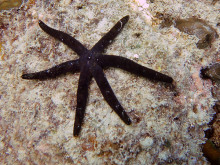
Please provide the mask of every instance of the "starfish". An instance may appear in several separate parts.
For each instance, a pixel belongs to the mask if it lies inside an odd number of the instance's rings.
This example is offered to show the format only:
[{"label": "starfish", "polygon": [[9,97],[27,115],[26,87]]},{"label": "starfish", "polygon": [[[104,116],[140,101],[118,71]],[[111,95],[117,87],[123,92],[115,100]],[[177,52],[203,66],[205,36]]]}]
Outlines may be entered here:
[{"label": "starfish", "polygon": [[77,40],[69,35],[63,32],[54,29],[48,26],[39,19],[39,25],[43,31],[47,33],[65,44],[73,50],[79,57],[79,59],[75,60],[68,61],[55,66],[49,69],[34,73],[24,74],[22,76],[23,79],[33,79],[42,80],[54,78],[68,72],[73,73],[80,72],[77,93],[77,102],[73,135],[78,136],[80,132],[85,112],[88,95],[88,87],[93,76],[104,98],[110,106],[127,125],[131,125],[131,120],[118,100],[115,95],[103,71],[103,69],[110,67],[120,68],[133,74],[144,77],[150,79],[170,83],[174,82],[172,78],[168,76],[153,70],[140,65],[126,58],[120,56],[110,55],[104,55],[102,54],[104,50],[108,45],[112,43],[113,39],[119,34],[129,19],[129,16],[125,16],[115,24],[111,30],[107,33],[89,50],[85,47]]}]

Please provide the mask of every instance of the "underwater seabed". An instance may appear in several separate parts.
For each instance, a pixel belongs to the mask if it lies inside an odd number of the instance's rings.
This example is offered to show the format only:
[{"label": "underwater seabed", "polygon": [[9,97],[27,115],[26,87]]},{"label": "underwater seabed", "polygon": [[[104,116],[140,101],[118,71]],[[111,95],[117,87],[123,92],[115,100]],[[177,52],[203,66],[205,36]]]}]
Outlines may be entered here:
[{"label": "underwater seabed", "polygon": [[[85,1],[79,0],[44,1],[36,0],[14,1],[0,0],[0,87],[0,159],[3,164],[139,164],[217,164],[220,156],[219,121],[219,80],[220,66],[219,21],[219,14],[220,2],[215,0],[200,1],[196,0],[178,0],[174,1],[166,0],[111,0],[105,1],[89,0]],[[132,125],[126,125],[110,107],[104,99],[94,79],[91,80],[83,125],[79,137],[73,137],[73,127],[75,119],[75,111],[77,103],[77,86],[80,73],[70,74],[45,81],[28,81],[21,78],[22,74],[44,70],[66,61],[78,59],[77,55],[65,45],[43,32],[39,26],[38,21],[42,20],[47,25],[68,34],[76,39],[89,49],[107,32],[113,27],[115,23],[126,15],[130,17],[123,30],[108,47],[103,54],[120,56],[131,60],[143,66],[150,68],[173,78],[173,88],[161,82],[151,81],[131,74],[116,68],[109,68],[103,71],[116,96],[131,120]]]}]

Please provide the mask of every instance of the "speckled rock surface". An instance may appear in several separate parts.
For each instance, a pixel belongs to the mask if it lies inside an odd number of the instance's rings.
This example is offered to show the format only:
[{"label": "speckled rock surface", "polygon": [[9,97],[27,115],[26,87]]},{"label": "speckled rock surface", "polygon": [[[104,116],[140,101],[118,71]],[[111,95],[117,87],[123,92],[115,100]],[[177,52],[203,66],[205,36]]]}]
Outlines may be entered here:
[{"label": "speckled rock surface", "polygon": [[[212,96],[211,90],[213,86],[210,80],[202,80],[199,76],[201,68],[219,60],[219,39],[213,42],[211,48],[199,49],[195,46],[199,39],[194,36],[181,32],[173,26],[166,28],[159,28],[160,20],[155,17],[157,12],[169,14],[174,18],[184,19],[194,16],[202,19],[219,32],[216,26],[220,19],[217,11],[220,7],[220,2],[189,0],[178,0],[174,1],[166,0],[155,0],[153,4],[148,0],[144,1],[138,0],[106,0],[101,2],[96,0],[83,1],[79,0],[44,1],[36,0],[22,4],[19,10],[1,11],[0,16],[1,37],[0,80],[0,159],[4,164],[121,164],[209,164],[201,152],[201,144],[205,142],[204,131],[208,128],[207,123],[211,120],[214,113],[213,107],[215,100]],[[84,122],[79,138],[73,138],[73,127],[76,103],[76,93],[79,74],[62,76],[54,80],[40,81],[29,81],[21,79],[22,73],[39,71],[68,60],[77,59],[77,55],[66,46],[45,33],[38,27],[38,19],[42,20],[49,26],[63,31],[73,36],[90,49],[119,19],[126,15],[130,15],[130,19],[121,33],[107,49],[106,54],[120,55],[132,59],[140,64],[172,76],[177,89],[173,90],[161,83],[153,82],[130,74],[118,69],[109,69],[105,71],[107,77],[117,97],[133,121],[131,126],[126,126],[112,110],[104,100],[95,81],[91,82],[87,107]]]}]

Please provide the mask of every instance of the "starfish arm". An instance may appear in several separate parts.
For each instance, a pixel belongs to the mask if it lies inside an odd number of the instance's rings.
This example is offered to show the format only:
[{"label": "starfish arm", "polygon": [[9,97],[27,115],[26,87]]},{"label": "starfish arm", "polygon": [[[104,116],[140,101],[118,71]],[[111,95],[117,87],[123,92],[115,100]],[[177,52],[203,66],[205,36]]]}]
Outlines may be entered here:
[{"label": "starfish arm", "polygon": [[108,82],[102,69],[100,66],[96,65],[92,70],[92,74],[96,81],[96,82],[98,85],[104,98],[110,106],[118,115],[126,124],[130,125],[131,123],[131,121],[129,117],[126,113],[125,111],[117,99],[112,89]]},{"label": "starfish arm", "polygon": [[78,86],[77,93],[77,104],[75,118],[74,129],[73,134],[74,136],[78,136],[80,132],[83,121],[88,96],[88,89],[90,81],[92,77],[88,69],[88,65],[81,70]]},{"label": "starfish arm", "polygon": [[128,21],[129,20],[129,16],[126,16],[124,17],[116,23],[116,25],[107,33],[95,44],[91,50],[95,52],[99,52],[99,53],[104,51],[105,48],[110,44],[111,44],[114,39],[121,31],[125,25]]},{"label": "starfish arm", "polygon": [[43,22],[40,19],[39,21],[39,25],[43,31],[44,31],[55,38],[62,42],[68,46],[80,56],[88,50],[79,42],[79,41],[67,34],[61,31],[56,30],[48,26]]},{"label": "starfish arm", "polygon": [[171,77],[153,70],[146,67],[140,65],[136,63],[131,60],[120,56],[106,55],[99,55],[98,58],[98,63],[103,67],[116,67],[127,71],[134,74],[144,77],[149,79],[154,80],[170,83],[174,82],[173,81],[173,79]]},{"label": "starfish arm", "polygon": [[49,69],[38,72],[33,73],[23,74],[22,77],[24,79],[37,79],[42,80],[51,78],[55,78],[60,75],[63,74],[67,73],[68,72],[74,73],[79,71],[80,70],[79,61],[80,60],[74,60],[66,62],[65,62],[55,66]]}]

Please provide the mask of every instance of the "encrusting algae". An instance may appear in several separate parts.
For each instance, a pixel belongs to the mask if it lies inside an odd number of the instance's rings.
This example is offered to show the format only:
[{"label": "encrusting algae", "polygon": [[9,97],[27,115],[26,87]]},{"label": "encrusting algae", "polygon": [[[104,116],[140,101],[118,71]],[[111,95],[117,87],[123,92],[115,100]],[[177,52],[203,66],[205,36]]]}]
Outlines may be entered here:
[{"label": "encrusting algae", "polygon": [[209,78],[215,81],[219,81],[220,79],[220,63],[216,63],[208,67],[202,69],[201,72],[202,77],[206,79],[207,78]]},{"label": "encrusting algae", "polygon": [[203,146],[203,152],[204,154],[207,158],[212,164],[216,164],[216,165],[220,164],[220,150],[216,148],[215,147],[213,143],[209,140],[207,140],[205,144]]},{"label": "encrusting algae", "polygon": [[22,0],[0,0],[0,11],[3,10],[8,10],[15,7],[19,7],[22,3]]},{"label": "encrusting algae", "polygon": [[215,38],[218,38],[218,34],[217,34],[216,30],[206,23],[204,20],[196,18],[192,17],[194,18],[182,19],[180,19],[175,21],[175,27],[179,29],[181,31],[186,33],[190,35],[195,35],[199,40],[197,44],[197,48],[202,49],[203,49],[209,46],[210,47],[211,47],[211,43],[213,42]]},{"label": "encrusting algae", "polygon": [[208,23],[204,20],[194,17],[189,18],[185,19],[180,19],[174,18],[168,14],[164,14],[159,12],[157,12],[155,16],[157,18],[161,20],[160,28],[162,28],[169,27],[173,25],[182,32],[186,33],[190,35],[195,35],[199,40],[196,44],[197,48],[202,49],[209,47],[211,47],[212,42],[217,38],[219,37],[219,36],[214,28],[207,24]]}]

